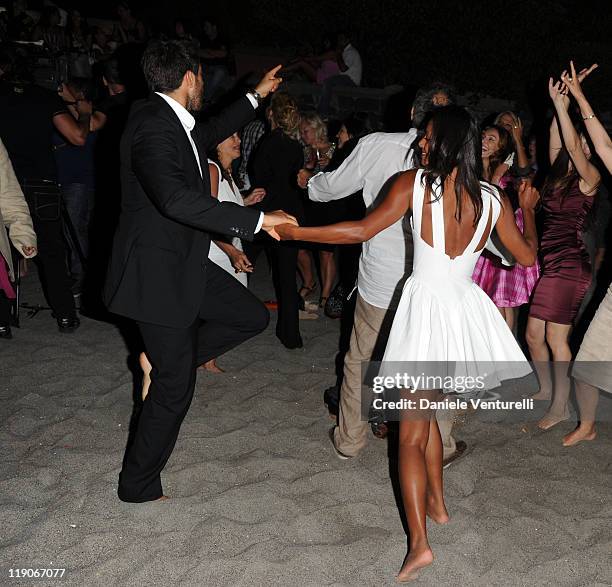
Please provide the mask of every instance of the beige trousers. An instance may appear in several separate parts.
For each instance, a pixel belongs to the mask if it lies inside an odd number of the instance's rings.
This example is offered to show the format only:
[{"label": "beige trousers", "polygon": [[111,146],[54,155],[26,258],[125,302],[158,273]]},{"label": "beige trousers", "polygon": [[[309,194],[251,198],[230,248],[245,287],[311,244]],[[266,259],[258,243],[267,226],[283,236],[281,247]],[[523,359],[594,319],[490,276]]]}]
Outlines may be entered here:
[{"label": "beige trousers", "polygon": [[[376,307],[368,303],[356,292],[357,296],[353,328],[350,341],[350,346],[344,360],[344,375],[340,393],[339,421],[334,434],[334,441],[338,450],[348,456],[356,456],[367,444],[369,424],[362,419],[361,409],[362,375],[362,362],[370,362],[375,347],[386,344],[392,320],[390,315],[385,319],[390,310]],[[440,414],[438,410],[437,416],[444,449],[444,459],[456,452],[455,441],[451,435],[455,414],[447,412]]]}]

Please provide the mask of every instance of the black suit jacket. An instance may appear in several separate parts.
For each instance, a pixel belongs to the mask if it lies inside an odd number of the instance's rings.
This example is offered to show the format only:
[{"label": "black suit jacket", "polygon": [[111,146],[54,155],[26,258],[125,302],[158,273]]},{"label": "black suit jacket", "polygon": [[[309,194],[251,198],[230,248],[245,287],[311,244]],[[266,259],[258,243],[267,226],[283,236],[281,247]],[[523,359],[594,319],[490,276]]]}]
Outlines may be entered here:
[{"label": "black suit jacket", "polygon": [[259,212],[233,203],[221,202],[211,196],[206,152],[248,122],[254,115],[254,108],[246,96],[206,123],[197,123],[191,134],[197,147],[202,169],[202,177],[184,128],[172,108],[159,95],[153,94],[147,99],[134,104],[121,140],[120,150],[122,199],[120,219],[115,237],[104,293],[104,300],[111,312],[144,322],[183,329],[193,323],[198,314],[204,293],[211,232],[252,240],[259,218]]}]

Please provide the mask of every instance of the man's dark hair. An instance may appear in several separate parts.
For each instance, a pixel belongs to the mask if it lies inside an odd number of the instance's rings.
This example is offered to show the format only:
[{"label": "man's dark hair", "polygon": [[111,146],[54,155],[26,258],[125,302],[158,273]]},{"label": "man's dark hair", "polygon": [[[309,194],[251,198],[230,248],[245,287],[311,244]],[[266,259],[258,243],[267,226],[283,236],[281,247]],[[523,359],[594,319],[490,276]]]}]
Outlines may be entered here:
[{"label": "man's dark hair", "polygon": [[176,90],[181,84],[184,76],[189,70],[197,75],[200,65],[200,61],[195,44],[186,40],[157,40],[151,42],[145,50],[142,59],[142,67],[145,78],[150,89],[157,92],[170,92]]},{"label": "man's dark hair", "polygon": [[452,86],[443,82],[435,82],[430,85],[419,89],[416,94],[413,104],[414,111],[412,120],[413,128],[422,129],[424,121],[428,113],[432,110],[433,106],[432,101],[434,96],[439,93],[445,94],[448,98],[449,105],[456,104],[456,97],[454,89]]}]

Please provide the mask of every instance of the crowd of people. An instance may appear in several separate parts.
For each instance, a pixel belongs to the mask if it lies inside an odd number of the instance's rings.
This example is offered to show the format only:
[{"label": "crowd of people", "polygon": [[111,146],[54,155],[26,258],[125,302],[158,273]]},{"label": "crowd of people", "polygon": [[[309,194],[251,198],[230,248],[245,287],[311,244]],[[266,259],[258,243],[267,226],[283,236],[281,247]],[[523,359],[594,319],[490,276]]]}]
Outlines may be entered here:
[{"label": "crowd of people", "polygon": [[[219,356],[267,327],[270,309],[276,312],[276,337],[287,350],[304,347],[300,321],[342,318],[338,382],[325,392],[326,403],[338,413],[329,437],[336,455],[345,460],[358,456],[367,444],[368,422],[363,420],[361,363],[369,361],[483,361],[515,363],[513,374],[499,374],[500,380],[530,372],[521,344],[535,365],[540,388],[534,399],[549,402],[548,411],[538,424],[544,431],[571,417],[567,408],[574,376],[581,424],[563,439],[566,446],[594,439],[598,390],[612,391],[608,337],[612,326],[612,294],[604,263],[610,204],[605,186],[612,164],[612,143],[581,87],[597,66],[576,71],[573,64],[548,86],[552,115],[548,141],[536,141],[515,112],[492,113],[481,123],[459,105],[452,86],[438,82],[418,90],[410,109],[411,129],[402,133],[376,132],[363,112],[335,121],[326,102],[318,112],[303,111],[295,98],[278,88],[284,70],[274,69],[243,97],[205,125],[194,117],[213,93],[228,54],[212,23],[207,24],[209,45],[195,42],[184,21],[175,22],[174,39],[149,42],[141,62],[151,96],[137,102],[121,54],[73,13],[64,31],[51,8],[30,33],[58,51],[68,47],[98,52],[91,76],[70,76],[54,93],[34,85],[13,50],[0,53],[0,218],[9,231],[0,231],[0,339],[11,339],[19,264],[34,257],[49,305],[61,333],[71,333],[80,327],[79,311],[96,319],[111,319],[109,312],[136,320],[144,345],[139,361],[144,373],[142,422],[125,460],[119,496],[129,502],[163,498],[160,477],[193,394],[196,366],[220,373]],[[464,454],[467,444],[452,437],[453,415],[432,410],[416,421],[400,421],[400,477],[412,544],[399,576],[406,581],[434,559],[426,534],[426,515],[441,524],[449,520],[442,493],[442,469]],[[361,83],[361,63],[347,36],[340,34],[337,48],[291,65],[319,78],[314,62],[327,69],[329,86]],[[264,251],[270,265],[275,297],[264,304],[249,291],[249,278]],[[151,31],[121,3],[117,42],[144,43]],[[571,335],[579,321],[592,319],[576,358]],[[159,397],[172,388],[181,389],[181,400],[165,412]],[[372,411],[372,427],[380,437],[386,435],[385,415]],[[594,317],[587,307],[608,289]],[[337,80],[358,66],[358,79]],[[432,390],[420,390],[424,397],[437,397]],[[579,359],[570,375],[566,363]],[[205,282],[208,302],[200,305]]]}]

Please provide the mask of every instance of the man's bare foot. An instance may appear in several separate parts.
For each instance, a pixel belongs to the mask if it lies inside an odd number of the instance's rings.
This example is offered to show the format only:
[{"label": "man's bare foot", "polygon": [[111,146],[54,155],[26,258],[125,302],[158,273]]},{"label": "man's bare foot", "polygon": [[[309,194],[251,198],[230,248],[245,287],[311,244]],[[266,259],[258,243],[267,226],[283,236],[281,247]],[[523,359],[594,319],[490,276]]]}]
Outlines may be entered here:
[{"label": "man's bare foot", "polygon": [[201,368],[209,372],[216,373],[218,374],[225,373],[225,371],[219,367],[216,363],[216,359],[210,359],[212,360],[205,362],[202,366],[201,364]]},{"label": "man's bare foot", "polygon": [[401,583],[408,582],[414,580],[418,575],[421,569],[430,565],[431,565],[434,559],[433,554],[430,548],[427,546],[422,549],[416,550],[411,550],[407,555],[400,571],[396,577],[396,582]]},{"label": "man's bare foot", "polygon": [[557,415],[547,412],[541,420],[537,424],[539,428],[546,431],[550,429],[561,422],[568,420],[570,416],[569,411],[566,409],[563,415]]},{"label": "man's bare foot", "polygon": [[438,524],[446,524],[450,521],[450,517],[443,501],[435,500],[428,496],[426,513],[428,517]]},{"label": "man's bare foot", "polygon": [[552,391],[550,390],[540,389],[536,394],[532,395],[529,399],[531,399],[535,401],[544,401],[551,400],[552,396]]},{"label": "man's bare foot", "polygon": [[566,447],[574,446],[575,445],[582,441],[592,441],[596,439],[597,435],[596,430],[594,425],[587,426],[579,426],[573,431],[564,436],[562,444]]},{"label": "man's bare foot", "polygon": [[150,373],[152,369],[152,366],[149,361],[148,358],[144,352],[142,352],[139,357],[139,362],[140,366],[143,371],[142,390],[141,394],[143,402],[145,400],[148,394],[149,389],[151,382]]}]

